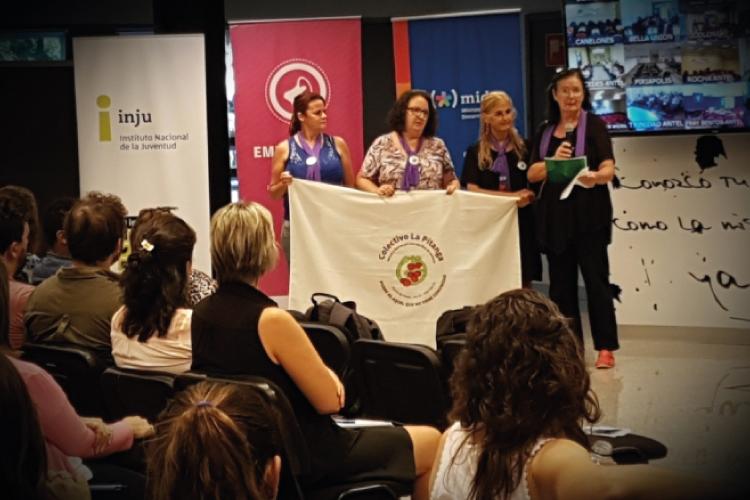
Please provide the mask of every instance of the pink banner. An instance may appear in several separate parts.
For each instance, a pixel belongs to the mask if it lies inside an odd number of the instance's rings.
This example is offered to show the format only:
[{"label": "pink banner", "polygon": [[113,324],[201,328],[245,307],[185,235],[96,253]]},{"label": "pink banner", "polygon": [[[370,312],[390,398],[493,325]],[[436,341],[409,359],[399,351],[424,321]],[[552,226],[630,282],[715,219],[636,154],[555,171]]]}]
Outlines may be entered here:
[{"label": "pink banner", "polygon": [[[321,93],[328,101],[328,134],[341,136],[349,145],[355,172],[359,169],[363,156],[361,58],[361,27],[359,19],[260,23],[232,26],[230,32],[234,59],[236,140],[239,192],[242,199],[256,201],[268,207],[273,214],[278,238],[283,218],[283,206],[281,201],[272,200],[267,192],[274,146],[288,135],[288,128],[294,97],[306,89]],[[282,257],[277,268],[261,281],[260,288],[269,295],[286,295],[288,291],[288,268]]]}]

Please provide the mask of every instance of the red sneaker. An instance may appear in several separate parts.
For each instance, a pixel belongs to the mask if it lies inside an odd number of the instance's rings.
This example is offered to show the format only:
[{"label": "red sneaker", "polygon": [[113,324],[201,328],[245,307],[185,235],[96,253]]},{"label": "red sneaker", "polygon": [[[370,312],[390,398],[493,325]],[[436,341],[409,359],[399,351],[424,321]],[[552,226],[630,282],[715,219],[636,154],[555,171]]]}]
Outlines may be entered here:
[{"label": "red sneaker", "polygon": [[603,349],[599,351],[598,357],[594,366],[598,369],[609,369],[615,367],[615,360],[614,355],[611,351]]}]

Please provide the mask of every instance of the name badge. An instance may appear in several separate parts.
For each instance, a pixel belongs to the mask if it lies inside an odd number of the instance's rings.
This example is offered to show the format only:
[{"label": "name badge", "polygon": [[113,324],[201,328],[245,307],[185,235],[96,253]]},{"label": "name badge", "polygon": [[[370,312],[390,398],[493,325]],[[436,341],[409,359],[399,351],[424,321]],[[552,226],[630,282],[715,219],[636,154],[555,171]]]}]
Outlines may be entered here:
[{"label": "name badge", "polygon": [[416,155],[410,155],[408,159],[409,164],[413,165],[415,166],[419,164],[419,157]]},{"label": "name badge", "polygon": [[316,157],[312,156],[308,156],[305,162],[306,162],[306,164],[311,166],[316,164],[318,160]]}]

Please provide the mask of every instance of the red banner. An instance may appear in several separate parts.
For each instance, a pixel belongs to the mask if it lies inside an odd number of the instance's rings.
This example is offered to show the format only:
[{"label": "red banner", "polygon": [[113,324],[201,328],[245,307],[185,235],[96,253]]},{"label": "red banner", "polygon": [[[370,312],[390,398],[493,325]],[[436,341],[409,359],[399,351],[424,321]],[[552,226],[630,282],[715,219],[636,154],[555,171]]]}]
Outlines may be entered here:
[{"label": "red banner", "polygon": [[[257,201],[270,209],[274,217],[276,233],[278,238],[283,218],[283,206],[281,201],[272,200],[267,192],[274,146],[288,135],[288,128],[294,97],[306,89],[320,93],[328,102],[328,134],[341,136],[349,145],[355,174],[361,164],[363,155],[361,57],[361,25],[359,19],[257,23],[231,26],[230,33],[233,51],[233,63],[236,88],[234,103],[236,130],[235,134],[240,198]],[[286,295],[288,291],[288,268],[282,257],[277,268],[261,281],[260,287],[269,295]]]}]

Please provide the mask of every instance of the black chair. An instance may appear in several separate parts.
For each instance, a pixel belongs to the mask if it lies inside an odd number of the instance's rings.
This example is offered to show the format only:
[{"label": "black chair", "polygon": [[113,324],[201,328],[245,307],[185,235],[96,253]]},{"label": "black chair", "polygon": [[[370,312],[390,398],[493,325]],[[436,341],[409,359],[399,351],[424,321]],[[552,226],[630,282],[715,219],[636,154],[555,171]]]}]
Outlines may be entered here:
[{"label": "black chair", "polygon": [[100,377],[105,368],[111,364],[111,358],[105,357],[91,350],[71,345],[45,344],[25,342],[23,346],[22,359],[37,364],[50,373],[62,388],[73,406],[81,416],[96,416],[107,418],[106,408],[103,403],[100,382]]},{"label": "black chair", "polygon": [[330,368],[341,378],[343,378],[349,365],[350,359],[350,347],[348,339],[341,329],[333,325],[307,321],[300,323],[325,364]]},{"label": "black chair", "polygon": [[123,369],[111,367],[106,369],[101,376],[101,383],[103,391],[104,402],[111,419],[119,419],[128,415],[140,415],[153,423],[175,393],[174,387],[176,375],[170,373]]},{"label": "black chair", "polygon": [[463,336],[462,338],[457,338],[444,341],[441,347],[440,352],[446,382],[449,381],[454,369],[456,359],[460,353],[464,348],[466,344],[466,340]]},{"label": "black chair", "polygon": [[364,416],[412,424],[422,424],[433,425],[443,430],[446,426],[446,416],[449,405],[439,358],[435,350],[423,345],[395,343],[360,339],[353,344],[352,366],[359,379]]},{"label": "black chair", "polygon": [[282,454],[282,471],[280,481],[278,498],[282,500],[327,500],[331,499],[348,500],[397,500],[400,496],[393,492],[398,490],[398,485],[393,485],[386,482],[375,482],[330,485],[313,490],[304,490],[297,479],[309,473],[311,465],[310,453],[301,429],[297,421],[293,410],[285,394],[271,381],[262,377],[246,376],[217,377],[195,372],[189,372],[177,376],[175,383],[176,389],[183,389],[202,381],[239,384],[250,390],[260,390],[269,403],[279,411],[283,447]]}]

